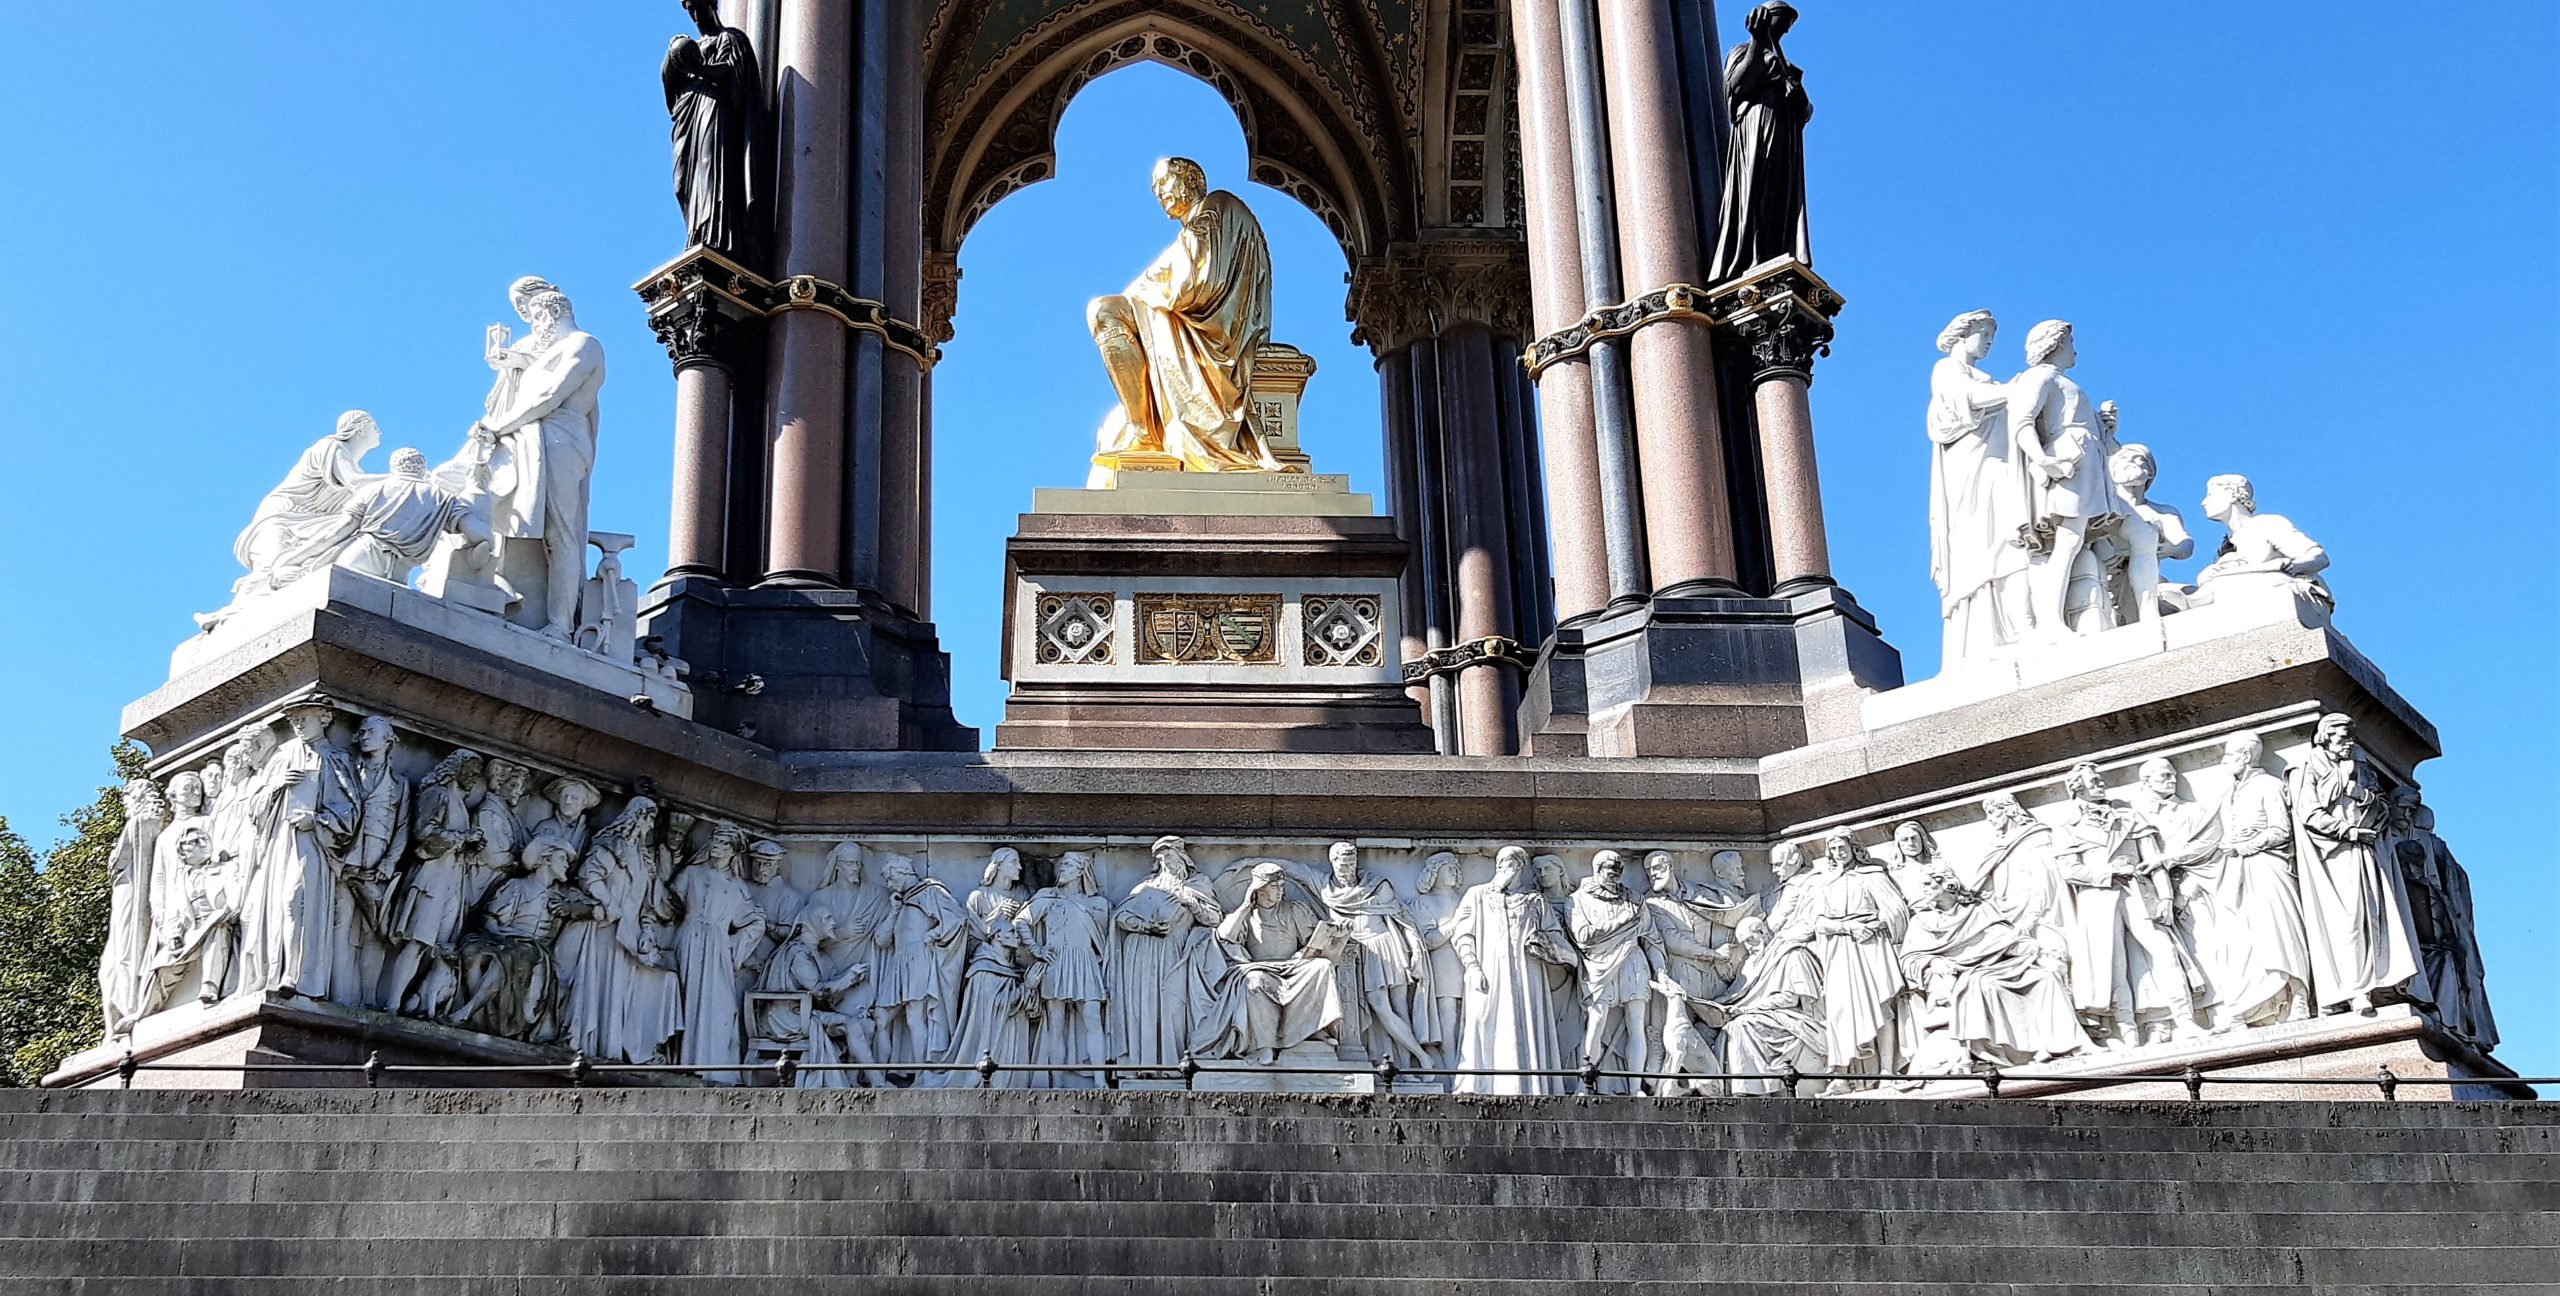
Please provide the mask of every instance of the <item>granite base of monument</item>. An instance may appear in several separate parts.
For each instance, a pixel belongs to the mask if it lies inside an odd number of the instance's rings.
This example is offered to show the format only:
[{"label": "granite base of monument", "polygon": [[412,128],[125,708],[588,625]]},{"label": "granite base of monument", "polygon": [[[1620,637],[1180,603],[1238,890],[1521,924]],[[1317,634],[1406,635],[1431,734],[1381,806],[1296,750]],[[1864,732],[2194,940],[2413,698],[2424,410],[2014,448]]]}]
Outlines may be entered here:
[{"label": "granite base of monument", "polygon": [[[1392,520],[1366,516],[1365,499],[1339,489],[1339,480],[1300,474],[1124,473],[1116,490],[1041,491],[1041,511],[1025,515],[1007,550],[1004,674],[1012,686],[995,744],[1000,749],[1421,753],[1432,751],[1432,736],[1399,680],[1397,579],[1407,557]],[[1151,503],[1218,512],[1117,512],[1103,506]],[[1301,482],[1330,488],[1313,494],[1296,488]]]},{"label": "granite base of monument", "polygon": [[774,586],[743,588],[691,576],[649,590],[640,612],[641,632],[656,637],[692,666],[702,720],[727,731],[784,750],[899,751],[976,751],[978,731],[959,722],[951,707],[950,664],[931,624],[858,591]]},{"label": "granite base of monument", "polygon": [[1704,596],[1664,597],[1559,629],[1528,675],[1520,714],[1524,753],[1535,755],[1627,757],[1759,757],[1861,732],[1860,709],[1867,698],[1902,685],[1900,655],[1878,636],[1873,620],[1843,589],[1825,586],[1783,597]]}]

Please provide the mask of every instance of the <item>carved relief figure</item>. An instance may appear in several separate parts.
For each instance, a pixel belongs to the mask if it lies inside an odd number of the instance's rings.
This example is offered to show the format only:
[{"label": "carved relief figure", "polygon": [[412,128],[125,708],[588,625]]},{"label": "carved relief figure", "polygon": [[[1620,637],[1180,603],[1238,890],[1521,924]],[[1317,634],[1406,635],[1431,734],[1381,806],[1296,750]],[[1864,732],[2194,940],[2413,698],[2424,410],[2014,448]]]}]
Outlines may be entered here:
[{"label": "carved relief figure", "polygon": [[528,826],[519,819],[516,807],[526,797],[532,775],[524,765],[494,757],[484,761],[484,792],[472,809],[472,824],[480,835],[479,849],[468,857],[463,892],[465,912],[477,909],[503,879],[516,874]]},{"label": "carved relief figure", "polygon": [[2087,1043],[2076,1017],[2060,957],[2036,943],[1979,893],[1960,887],[1950,869],[1939,865],[1923,875],[1921,900],[1913,907],[1900,949],[1900,966],[1913,991],[1914,1021],[1921,1035],[1912,1048],[1909,1070],[1913,1074],[1961,1074],[1981,1063],[2012,1065],[2076,1052]]},{"label": "carved relief figure", "polygon": [[355,753],[358,824],[355,839],[347,849],[344,873],[353,900],[357,949],[356,983],[364,1007],[396,1006],[378,996],[384,971],[394,886],[400,879],[399,866],[410,848],[410,783],[393,765],[398,738],[390,719],[374,714],[358,722]]},{"label": "carved relief figure", "polygon": [[416,859],[402,878],[388,914],[388,932],[400,945],[377,1001],[394,1011],[435,1017],[434,1004],[417,994],[422,973],[454,956],[466,908],[466,886],[469,861],[480,845],[474,811],[486,799],[483,758],[469,749],[456,748],[432,769],[419,788],[415,821]]},{"label": "carved relief figure", "polygon": [[[1747,952],[1733,986],[1722,999],[1694,1005],[1704,1019],[1721,1030],[1724,1070],[1738,1074],[1773,1075],[1792,1067],[1805,1073],[1827,1070],[1828,1030],[1821,963],[1808,943],[1775,933],[1761,917],[1746,917],[1736,935]],[[1728,1081],[1729,1092],[1738,1095],[1777,1093],[1783,1082],[1771,1079]]]},{"label": "carved relief figure", "polygon": [[2263,745],[2255,735],[2243,734],[2226,743],[2221,763],[2230,780],[2220,811],[2222,860],[2215,895],[2218,911],[2230,917],[2209,958],[2218,999],[2217,1030],[2308,1018],[2311,962],[2296,875],[2292,818],[2285,783],[2262,767]]},{"label": "carved relief figure", "polygon": [[1767,0],[1750,10],[1743,21],[1750,39],[1730,50],[1723,79],[1732,122],[1709,283],[1729,280],[1768,260],[1784,256],[1811,265],[1807,220],[1803,136],[1812,112],[1799,69],[1786,58],[1780,43],[1799,15],[1786,0]]},{"label": "carved relief figure", "polygon": [[[768,1043],[800,1046],[802,1062],[812,1067],[869,1066],[878,1060],[870,1052],[871,1031],[864,1022],[870,1009],[846,1010],[843,997],[870,974],[869,964],[856,962],[832,973],[825,971],[823,949],[836,938],[836,919],[832,908],[813,905],[802,908],[793,923],[791,936],[776,950],[758,985],[765,994],[811,996],[807,1010],[765,1000],[752,1027],[757,1038]],[[887,1087],[887,1078],[877,1071],[801,1070],[795,1084],[801,1088],[854,1088],[867,1078],[872,1087]]]},{"label": "carved relief figure", "polygon": [[[1664,979],[1662,945],[1646,905],[1624,885],[1624,857],[1612,849],[1596,852],[1590,875],[1577,887],[1570,902],[1568,927],[1582,967],[1584,1022],[1580,1056],[1587,1063],[1607,1067],[1614,1048],[1623,1070],[1640,1073],[1649,1069],[1644,1026],[1646,1005],[1656,983]],[[1640,1086],[1635,1080],[1606,1080],[1602,1091],[1633,1092]]]},{"label": "carved relief figure", "polygon": [[684,8],[701,35],[674,37],[662,62],[662,79],[672,127],[674,190],[685,223],[687,242],[727,256],[754,271],[763,269],[753,159],[765,131],[765,87],[752,44],[744,32],[721,24],[715,0],[685,0]]},{"label": "carved relief figure", "polygon": [[286,555],[307,550],[312,536],[335,528],[354,489],[375,478],[361,469],[361,459],[379,444],[381,434],[371,414],[353,409],[341,415],[332,434],[307,448],[281,483],[263,498],[249,523],[235,540],[234,556],[248,571],[233,586],[233,602],[219,611],[198,615],[195,619],[201,628],[211,630],[254,598],[280,589],[307,574],[307,567],[286,564]]},{"label": "carved relief figure", "polygon": [[880,877],[894,903],[878,936],[875,1003],[881,1015],[879,1045],[892,1061],[935,1061],[948,1054],[959,1005],[967,951],[968,913],[941,881],[921,874],[913,861],[903,855],[884,853]]},{"label": "carved relief figure", "polygon": [[2113,800],[2096,766],[2083,762],[2068,775],[2072,817],[2056,830],[2055,858],[2061,875],[2071,885],[2074,922],[2069,929],[2073,999],[2093,1035],[2112,1049],[2143,1043],[2142,1020],[2164,1021],[2175,1039],[2189,1038],[2203,1033],[2195,1023],[2192,971],[2165,924],[2161,889],[2143,852],[2145,825],[2129,808]]},{"label": "carved relief figure", "polygon": [[2220,806],[2197,803],[2183,794],[2181,779],[2172,761],[2154,756],[2141,764],[2128,805],[2145,824],[2138,842],[2151,888],[2146,904],[2173,943],[2182,962],[2190,969],[2194,1006],[2201,1011],[2218,1003],[2207,952],[2224,942],[2229,921],[2218,900],[2222,867]]},{"label": "carved relief figure", "polygon": [[[2408,896],[2396,862],[2388,868],[2377,847],[2389,813],[2378,777],[2354,742],[2353,721],[2342,713],[2321,716],[2311,750],[2293,770],[2289,781],[2314,994],[2323,1010],[2371,1013],[2377,992],[2408,989],[2419,971]],[[2412,991],[2413,997],[2426,998],[2422,985]]]},{"label": "carved relief figure", "polygon": [[1423,1040],[1440,1040],[1439,1027],[1429,1014],[1434,1000],[1429,950],[1393,883],[1383,875],[1362,866],[1356,846],[1338,841],[1328,849],[1329,876],[1317,892],[1331,920],[1344,930],[1357,947],[1359,988],[1372,1019],[1407,1065],[1427,1067],[1438,1065]]},{"label": "carved relief figure", "polygon": [[1087,321],[1119,401],[1099,432],[1092,486],[1109,487],[1124,454],[1171,456],[1166,466],[1192,471],[1280,471],[1251,415],[1250,389],[1256,351],[1269,340],[1272,315],[1272,267],[1262,228],[1241,199],[1225,190],[1211,191],[1199,164],[1179,157],[1158,161],[1153,176],[1154,196],[1181,228],[1175,242],[1122,293],[1092,300]]},{"label": "carved relief figure", "polygon": [[[738,873],[746,836],[734,824],[720,823],[711,830],[698,860],[675,875],[672,889],[683,913],[676,932],[675,961],[681,982],[682,1040],[678,1061],[690,1065],[715,1065],[739,1062],[743,1056],[741,1005],[745,983],[740,974],[761,950],[766,918]],[[736,1072],[709,1071],[700,1074],[710,1083],[737,1083],[742,1077]]]},{"label": "carved relief figure", "polygon": [[479,927],[459,941],[465,993],[452,1018],[484,1031],[538,1043],[559,1043],[564,1030],[561,975],[554,947],[569,920],[593,916],[595,901],[568,881],[576,855],[567,837],[544,832],[525,845],[521,856],[527,872],[498,886],[482,913]]},{"label": "carved relief figure", "polygon": [[[1803,922],[1809,927],[1814,952],[1821,965],[1825,999],[1828,1070],[1856,1076],[1888,1076],[1899,1069],[1902,1051],[1897,1002],[1905,988],[1897,951],[1909,917],[1908,907],[1883,868],[1864,855],[1844,832],[1827,838]],[[1824,1091],[1844,1093],[1873,1084],[1862,1080],[1834,1080]]]},{"label": "carved relief figure", "polygon": [[680,989],[668,927],[674,917],[654,855],[659,809],[651,797],[633,796],[619,815],[594,835],[577,872],[580,885],[594,903],[594,916],[573,923],[561,938],[560,956],[570,980],[566,1010],[570,1042],[596,1059],[644,1063],[658,1060],[682,1025]]},{"label": "carved relief figure", "polygon": [[1313,906],[1287,896],[1288,872],[1279,862],[1266,860],[1252,863],[1244,895],[1236,909],[1223,916],[1215,931],[1228,963],[1201,1047],[1204,1056],[1245,1058],[1263,1066],[1275,1064],[1279,1052],[1320,1037],[1339,1044],[1345,1007],[1338,964],[1351,955],[1351,944],[1344,929],[1323,919]]},{"label": "carved relief figure", "polygon": [[1946,356],[1933,367],[1926,429],[1932,444],[1929,507],[1932,576],[1940,592],[1943,623],[1942,660],[1950,665],[1989,653],[2025,638],[2030,621],[2026,592],[2032,517],[2027,463],[2011,439],[2008,410],[2009,388],[1980,368],[1998,327],[1990,311],[1971,311],[1957,317],[1938,335],[1937,346]]},{"label": "carved relief figure", "polygon": [[2200,572],[2189,602],[2206,604],[2226,595],[2273,589],[2292,591],[2323,606],[2334,607],[2334,598],[2319,574],[2330,565],[2326,551],[2283,516],[2256,512],[2254,488],[2247,477],[2234,474],[2209,478],[2203,507],[2208,519],[2224,524],[2228,533],[2214,560]]},{"label": "carved relief figure", "polygon": [[1217,1005],[1216,986],[1227,964],[1212,936],[1225,917],[1215,896],[1199,878],[1185,842],[1178,836],[1159,837],[1151,849],[1156,867],[1112,914],[1115,937],[1111,984],[1115,995],[1109,1020],[1115,1057],[1131,1065],[1175,1066],[1220,1024],[1211,1016]]},{"label": "carved relief figure", "polygon": [[[1031,937],[1024,920],[1031,900],[1022,883],[1023,861],[1015,847],[996,847],[982,874],[981,884],[966,900],[968,951],[957,1024],[945,1061],[965,1065],[986,1057],[1000,1063],[1020,1065],[1033,1062],[1033,1016],[1040,1007],[1037,984],[1028,975],[1037,965],[1031,954]],[[951,1071],[920,1078],[919,1082],[959,1088],[977,1087],[980,1077],[973,1071]],[[1037,1082],[1032,1072],[999,1071],[986,1081],[992,1088],[1030,1088]]]},{"label": "carved relief figure", "polygon": [[[1055,884],[1038,892],[1028,904],[1023,920],[1038,967],[1032,988],[1037,1001],[1036,1058],[1049,1065],[1099,1067],[1110,1060],[1110,1045],[1104,1029],[1105,1005],[1111,998],[1109,979],[1110,905],[1100,894],[1092,857],[1084,851],[1067,851],[1057,859]],[[1033,1077],[1037,1087],[1066,1088],[1082,1083],[1100,1088],[1104,1078],[1098,1069],[1081,1074],[1056,1070]]]},{"label": "carved relief figure", "polygon": [[820,939],[821,964],[830,980],[857,964],[867,968],[864,976],[851,983],[838,997],[837,1008],[847,1019],[847,1032],[861,1037],[861,1053],[864,1058],[882,1058],[875,1008],[877,1001],[874,970],[879,958],[878,945],[896,904],[880,887],[865,885],[865,847],[857,841],[843,841],[832,847],[827,858],[827,871],[818,889],[812,892],[802,907],[827,909],[831,919],[831,931]]},{"label": "carved relief figure", "polygon": [[[1643,901],[1661,947],[1663,985],[1648,1008],[1646,1034],[1648,1049],[1661,1060],[1661,1070],[1673,1072],[1714,1070],[1716,1059],[1712,1036],[1700,1028],[1691,1004],[1720,997],[1727,988],[1724,950],[1714,940],[1715,922],[1695,891],[1684,893],[1672,854],[1655,850],[1644,859],[1648,891]],[[1663,1092],[1677,1092],[1667,1084]]]},{"label": "carved relief figure", "polygon": [[155,877],[154,938],[136,1016],[162,1011],[192,984],[194,1000],[209,1004],[219,999],[229,970],[236,938],[236,902],[230,894],[228,871],[212,855],[208,821],[198,817],[163,831],[159,848],[166,852],[168,866]]},{"label": "carved relief figure", "polygon": [[153,927],[154,850],[171,814],[160,790],[146,779],[129,779],[123,788],[124,822],[107,858],[110,904],[107,938],[99,962],[100,999],[107,1035],[112,1039],[129,1033],[133,1022],[144,1010],[147,960]]},{"label": "carved relief figure", "polygon": [[285,990],[311,998],[356,1000],[352,897],[341,874],[344,849],[356,830],[359,814],[354,763],[325,736],[336,711],[329,698],[312,695],[288,705],[284,718],[291,734],[266,760],[250,796],[254,879],[243,900],[240,970],[242,989],[259,992]]},{"label": "carved relief figure", "polygon": [[[1581,973],[1578,956],[1574,961],[1548,965],[1548,981],[1554,1006],[1552,1019],[1558,1032],[1554,1051],[1556,1056],[1579,1060],[1585,1015],[1580,983]],[[1532,860],[1538,885],[1552,910],[1559,928],[1570,932],[1570,902],[1576,883],[1563,856],[1542,853]]]},{"label": "carved relief figure", "polygon": [[[1572,967],[1578,958],[1550,903],[1532,883],[1528,851],[1509,845],[1497,852],[1493,880],[1467,890],[1447,928],[1462,964],[1467,992],[1455,1050],[1460,1068],[1495,1070],[1565,1071],[1574,1065],[1560,1046],[1549,969]],[[1568,1091],[1562,1076],[1460,1075],[1452,1083],[1457,1092],[1499,1094],[1554,1094]]]},{"label": "carved relief figure", "polygon": [[2432,910],[2431,940],[2421,931],[2422,973],[2431,993],[2438,1021],[2450,1033],[2486,1048],[2494,1047],[2498,1034],[2485,989],[2485,969],[2474,930],[2474,913],[2467,873],[2435,830],[2434,810],[2423,803],[2416,788],[2401,788],[2394,792],[2396,847],[2406,877],[2426,877],[2425,906],[2421,906],[2413,885],[2412,906]]},{"label": "carved relief figure", "polygon": [[1458,855],[1444,851],[1427,856],[1415,885],[1415,896],[1409,911],[1429,956],[1431,993],[1442,1049],[1455,1053],[1466,994],[1464,968],[1449,929],[1465,892]]},{"label": "carved relief figure", "polygon": [[1992,895],[2014,923],[2056,954],[2067,955],[2076,917],[2069,890],[2054,862],[2055,838],[2052,828],[2028,813],[2012,794],[2002,792],[1986,797],[1982,811],[1995,836],[1992,847],[1968,874],[1959,874],[1959,885]]}]

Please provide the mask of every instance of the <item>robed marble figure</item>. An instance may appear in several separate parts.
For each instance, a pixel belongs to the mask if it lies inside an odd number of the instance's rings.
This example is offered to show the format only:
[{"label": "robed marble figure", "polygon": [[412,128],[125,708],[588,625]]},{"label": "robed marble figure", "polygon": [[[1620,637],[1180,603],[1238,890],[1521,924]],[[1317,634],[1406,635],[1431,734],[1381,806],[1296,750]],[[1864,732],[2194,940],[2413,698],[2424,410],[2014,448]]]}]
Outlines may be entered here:
[{"label": "robed marble figure", "polygon": [[701,35],[674,37],[661,67],[671,125],[675,195],[686,224],[687,245],[709,249],[758,270],[762,250],[750,209],[756,200],[751,158],[763,127],[764,89],[752,43],[744,32],[721,24],[714,0],[685,0],[684,7]]},{"label": "robed marble figure", "polygon": [[1177,238],[1123,293],[1092,300],[1087,320],[1119,401],[1098,434],[1092,487],[1109,487],[1118,468],[1152,460],[1151,466],[1189,471],[1281,471],[1251,418],[1250,389],[1256,351],[1269,340],[1273,313],[1271,259],[1260,224],[1238,196],[1210,189],[1197,162],[1167,157],[1154,168],[1154,193],[1167,214],[1181,224]]}]

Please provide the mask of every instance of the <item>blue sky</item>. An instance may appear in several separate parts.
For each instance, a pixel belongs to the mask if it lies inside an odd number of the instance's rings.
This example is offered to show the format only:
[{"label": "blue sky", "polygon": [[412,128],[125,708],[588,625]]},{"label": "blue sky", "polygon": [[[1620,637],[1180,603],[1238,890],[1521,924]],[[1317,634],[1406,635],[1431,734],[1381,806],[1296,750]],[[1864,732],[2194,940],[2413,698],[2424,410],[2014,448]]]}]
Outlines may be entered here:
[{"label": "blue sky", "polygon": [[[2014,369],[2026,324],[2051,315],[2077,322],[2084,384],[2124,406],[2126,436],[2156,447],[2165,497],[2190,513],[2207,475],[2235,470],[2333,552],[2340,627],[2441,730],[2448,755],[2420,771],[2442,831],[2471,870],[2510,1063],[2560,1073],[2560,958],[2555,958],[2560,639],[2546,497],[2560,469],[2552,386],[2560,344],[2560,41],[2550,5],[1852,3],[1813,2],[1789,43],[1815,99],[1809,184],[1817,265],[1850,302],[1812,395],[1838,572],[1923,678],[1936,668],[1921,415],[1934,332],[1957,311],[1987,306],[2005,322],[1993,369]],[[158,685],[191,612],[220,604],[235,572],[228,544],[259,496],[343,408],[375,411],[390,444],[448,452],[479,408],[481,326],[506,317],[503,285],[524,272],[561,282],[611,354],[594,512],[598,526],[642,534],[630,567],[645,583],[662,561],[672,382],[627,287],[677,239],[655,67],[678,7],[622,0],[481,5],[118,0],[49,11],[48,48],[115,55],[23,60],[13,98],[39,127],[14,135],[0,241],[17,256],[0,325],[0,440],[10,472],[0,543],[18,571],[0,651],[18,737],[0,750],[0,814],[40,843],[101,778],[120,705]],[[1146,67],[1104,78],[1069,109],[1059,179],[1008,198],[966,244],[958,335],[937,378],[936,608],[966,720],[991,729],[1002,706],[994,648],[1002,544],[1035,486],[1075,484],[1108,396],[1080,321],[1085,298],[1121,286],[1168,235],[1145,190],[1150,161],[1180,151],[1232,187],[1243,169],[1241,131],[1213,93],[1177,73]],[[1379,490],[1375,379],[1341,323],[1342,253],[1291,199],[1248,187],[1279,262],[1278,335],[1317,356],[1304,437],[1319,466]]]}]

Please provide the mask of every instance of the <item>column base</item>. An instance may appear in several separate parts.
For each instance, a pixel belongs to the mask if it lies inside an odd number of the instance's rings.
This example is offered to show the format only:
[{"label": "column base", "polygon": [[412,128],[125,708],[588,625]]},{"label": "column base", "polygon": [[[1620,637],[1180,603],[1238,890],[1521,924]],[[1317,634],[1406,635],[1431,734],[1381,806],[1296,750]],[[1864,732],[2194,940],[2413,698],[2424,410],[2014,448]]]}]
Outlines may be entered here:
[{"label": "column base", "polygon": [[1872,692],[1901,685],[1900,655],[1877,635],[1872,618],[1837,586],[1819,586],[1788,597],[1657,597],[1639,608],[1611,611],[1584,624],[1560,626],[1527,678],[1520,716],[1524,755],[1542,756],[1756,758],[1861,731],[1860,701]]},{"label": "column base", "polygon": [[950,705],[950,667],[931,623],[910,617],[862,591],[769,585],[743,589],[686,577],[654,588],[640,615],[641,629],[691,666],[697,701],[695,718],[772,748],[796,751],[977,751],[979,732],[959,722]]}]

